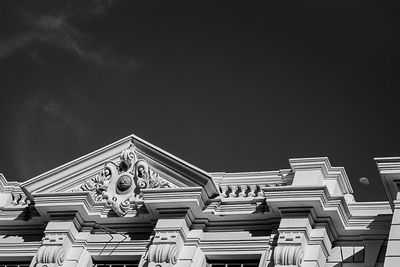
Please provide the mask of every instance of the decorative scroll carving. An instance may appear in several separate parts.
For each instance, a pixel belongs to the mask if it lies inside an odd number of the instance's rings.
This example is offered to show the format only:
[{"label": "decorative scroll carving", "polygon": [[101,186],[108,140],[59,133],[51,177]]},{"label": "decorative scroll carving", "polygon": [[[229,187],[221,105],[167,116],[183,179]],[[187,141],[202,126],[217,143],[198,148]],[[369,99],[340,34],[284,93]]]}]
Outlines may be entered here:
[{"label": "decorative scroll carving", "polygon": [[162,233],[157,233],[154,238],[153,243],[149,248],[147,255],[147,260],[150,266],[168,266],[175,265],[178,260],[180,237],[178,233],[174,232],[166,232]]},{"label": "decorative scroll carving", "polygon": [[10,195],[12,195],[12,199],[11,204],[14,206],[25,206],[30,204],[30,200],[27,198],[25,194],[21,193],[14,193],[14,192]]},{"label": "decorative scroll carving", "polygon": [[160,244],[156,245],[151,245],[148,252],[148,259],[150,262],[159,263],[169,263],[176,264],[177,260],[177,249],[176,245],[172,244]]},{"label": "decorative scroll carving", "polygon": [[240,187],[239,197],[246,197],[246,192],[248,188],[248,185],[244,185],[246,184],[238,186]]},{"label": "decorative scroll carving", "polygon": [[142,159],[138,160],[135,152],[135,148],[132,143],[130,147],[121,152],[119,165],[112,162],[107,162],[104,167],[96,177],[86,180],[80,187],[73,190],[74,191],[89,191],[97,202],[104,200],[108,203],[119,216],[124,216],[129,209],[137,208],[136,200],[140,199],[142,197],[140,189],[149,188],[161,188],[172,187],[169,183],[161,178],[158,173],[151,169],[147,162]]},{"label": "decorative scroll carving", "polygon": [[65,258],[64,255],[64,251],[62,247],[50,246],[43,246],[39,248],[38,253],[37,259],[38,263],[46,263],[46,264],[50,263],[54,263],[58,265],[58,266],[62,266],[63,263]]},{"label": "decorative scroll carving", "polygon": [[229,189],[231,190],[231,194],[230,192],[229,197],[235,197],[238,195],[236,194],[238,190],[238,186],[236,185],[229,185]]},{"label": "decorative scroll carving", "polygon": [[271,187],[286,186],[288,182],[284,181],[279,182],[259,183],[257,183],[250,184],[244,183],[239,184],[228,182],[219,184],[220,190],[220,194],[221,198],[234,198],[238,197],[243,198],[250,197],[248,198],[259,197],[264,197],[264,192],[260,189],[263,187]]},{"label": "decorative scroll carving", "polygon": [[227,193],[229,189],[230,188],[226,185],[220,185],[221,193],[221,197],[225,198],[228,197]]},{"label": "decorative scroll carving", "polygon": [[150,188],[166,188],[170,187],[169,183],[163,180],[159,177],[159,174],[152,170],[151,170],[146,161],[142,160],[140,160],[136,162],[136,174],[138,187],[141,189]]},{"label": "decorative scroll carving", "polygon": [[302,248],[303,238],[303,234],[299,233],[283,233],[279,235],[278,246],[274,250],[274,258],[275,266],[287,266],[300,267],[304,256],[303,247]]},{"label": "decorative scroll carving", "polygon": [[64,262],[65,258],[65,242],[67,238],[66,234],[47,234],[42,242],[42,246],[38,249],[37,253],[30,266],[35,267],[53,267],[62,266]]},{"label": "decorative scroll carving", "polygon": [[303,252],[302,248],[299,246],[278,246],[277,248],[276,246],[274,253],[275,257],[274,258],[275,266],[301,266],[302,259],[304,255]]},{"label": "decorative scroll carving", "polygon": [[249,190],[248,195],[250,197],[254,197],[256,195],[255,192],[257,189],[257,185],[249,185],[250,192]]},{"label": "decorative scroll carving", "polygon": [[223,198],[234,198],[239,197],[243,198],[250,197],[250,198],[255,197],[264,197],[264,194],[260,187],[267,187],[280,186],[287,185],[284,183],[276,183],[274,184],[221,184],[219,185],[220,189],[220,196]]}]

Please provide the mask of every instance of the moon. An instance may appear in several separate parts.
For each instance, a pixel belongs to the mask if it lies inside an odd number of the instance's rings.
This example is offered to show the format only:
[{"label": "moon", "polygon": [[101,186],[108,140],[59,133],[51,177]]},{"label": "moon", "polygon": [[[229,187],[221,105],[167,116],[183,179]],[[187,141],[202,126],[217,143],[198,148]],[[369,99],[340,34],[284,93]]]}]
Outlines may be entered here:
[{"label": "moon", "polygon": [[369,185],[369,181],[368,178],[364,177],[362,177],[359,179],[359,183],[360,183],[367,186]]}]

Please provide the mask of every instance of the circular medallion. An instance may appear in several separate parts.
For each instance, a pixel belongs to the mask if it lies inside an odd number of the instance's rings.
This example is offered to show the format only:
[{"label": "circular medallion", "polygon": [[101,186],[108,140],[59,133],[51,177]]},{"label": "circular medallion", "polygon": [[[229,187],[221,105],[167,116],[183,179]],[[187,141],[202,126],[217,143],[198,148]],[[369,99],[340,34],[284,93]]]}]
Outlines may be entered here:
[{"label": "circular medallion", "polygon": [[117,187],[119,191],[123,192],[131,188],[132,184],[132,180],[130,176],[126,175],[121,175],[123,176],[120,176],[117,182]]}]

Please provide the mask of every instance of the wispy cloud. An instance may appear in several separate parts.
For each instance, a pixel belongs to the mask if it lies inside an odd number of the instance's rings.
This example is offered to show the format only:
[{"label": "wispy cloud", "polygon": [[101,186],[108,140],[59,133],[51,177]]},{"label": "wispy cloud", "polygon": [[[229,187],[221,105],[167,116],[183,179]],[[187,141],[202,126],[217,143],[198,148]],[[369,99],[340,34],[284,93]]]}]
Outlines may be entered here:
[{"label": "wispy cloud", "polygon": [[45,113],[49,115],[55,119],[61,124],[66,124],[77,123],[73,119],[72,113],[57,100],[57,99],[42,95],[39,94],[27,100],[26,104],[30,108],[32,112],[36,112],[40,111]]},{"label": "wispy cloud", "polygon": [[47,117],[49,121],[53,121],[58,127],[66,127],[72,130],[77,136],[81,136],[86,134],[91,130],[78,115],[73,110],[72,106],[66,102],[51,96],[47,93],[43,92],[27,99],[26,104],[32,114],[33,113],[38,114],[38,112],[43,112],[47,115],[43,118]]},{"label": "wispy cloud", "polygon": [[115,2],[115,0],[94,0],[92,1],[91,2],[91,6],[89,10],[90,13],[96,16],[100,16],[104,15],[107,11]]},{"label": "wispy cloud", "polygon": [[33,35],[30,31],[12,38],[5,41],[0,41],[0,58],[2,58],[13,54],[14,52],[19,50],[23,48],[28,44],[32,43],[35,38],[34,33]]},{"label": "wispy cloud", "polygon": [[[73,14],[62,13],[55,15],[35,15],[27,11],[21,11],[21,17],[30,29],[7,40],[0,41],[0,59],[12,55],[20,50],[39,44],[50,44],[69,52],[85,61],[107,68],[113,68],[117,67],[127,70],[135,69],[137,65],[133,60],[122,56],[96,41],[86,34],[74,27],[69,21]],[[86,12],[91,16],[95,15],[99,16],[104,14],[108,8],[112,5],[113,1],[92,1],[90,12]]]},{"label": "wispy cloud", "polygon": [[[82,111],[81,103],[79,101],[73,102],[75,96],[66,95],[62,97],[53,95],[51,92],[42,91],[26,97],[23,101],[24,104],[14,116],[13,124],[10,126],[13,130],[13,136],[10,141],[12,146],[12,156],[20,178],[29,178],[53,166],[48,163],[58,164],[56,155],[59,155],[61,151],[71,150],[72,145],[79,146],[85,142],[93,131],[87,117]],[[80,107],[77,111],[76,106]]]}]

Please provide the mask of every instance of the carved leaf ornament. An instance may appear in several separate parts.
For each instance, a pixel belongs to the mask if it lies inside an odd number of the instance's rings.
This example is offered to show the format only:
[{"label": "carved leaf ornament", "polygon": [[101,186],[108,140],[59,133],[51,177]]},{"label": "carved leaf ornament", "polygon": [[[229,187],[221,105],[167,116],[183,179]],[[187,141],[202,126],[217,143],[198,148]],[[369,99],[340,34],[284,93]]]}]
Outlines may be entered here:
[{"label": "carved leaf ornament", "polygon": [[120,216],[124,216],[130,208],[137,208],[136,200],[142,197],[139,189],[152,188],[166,188],[171,187],[169,183],[159,177],[158,173],[152,170],[146,161],[142,159],[137,159],[133,143],[130,147],[121,152],[119,164],[109,161],[105,165],[98,175],[93,178],[87,180],[78,188],[73,191],[90,191],[96,203],[105,199],[108,204],[112,206],[113,210]]}]

